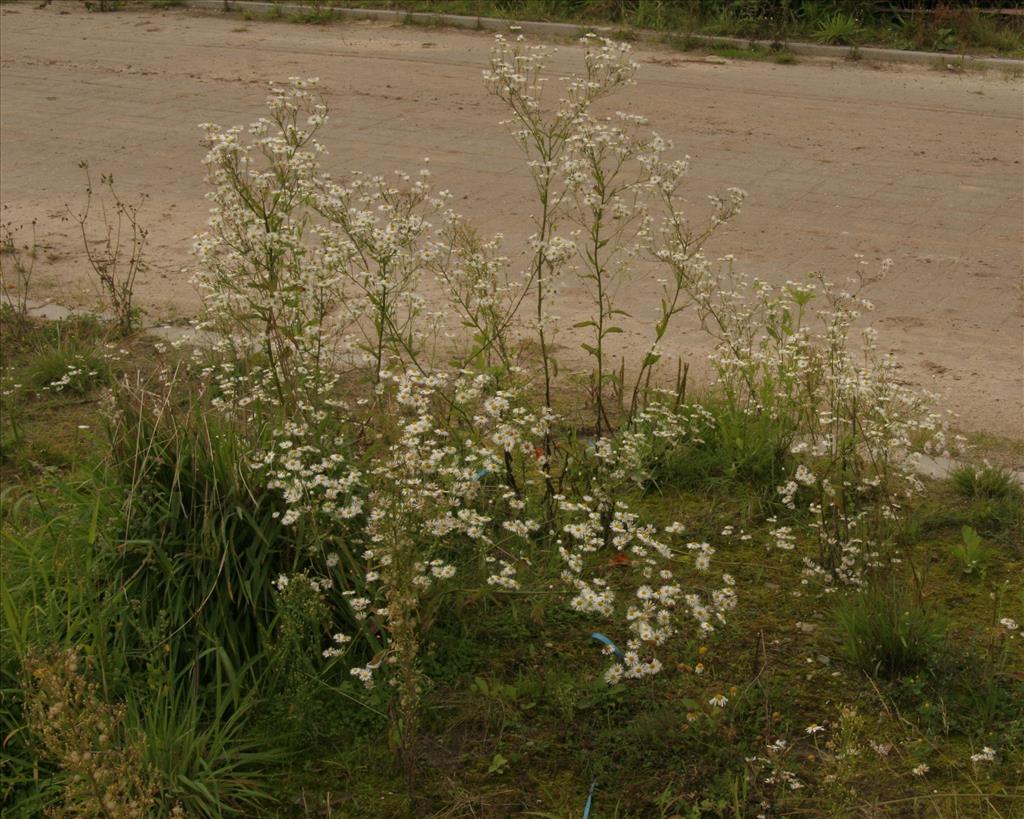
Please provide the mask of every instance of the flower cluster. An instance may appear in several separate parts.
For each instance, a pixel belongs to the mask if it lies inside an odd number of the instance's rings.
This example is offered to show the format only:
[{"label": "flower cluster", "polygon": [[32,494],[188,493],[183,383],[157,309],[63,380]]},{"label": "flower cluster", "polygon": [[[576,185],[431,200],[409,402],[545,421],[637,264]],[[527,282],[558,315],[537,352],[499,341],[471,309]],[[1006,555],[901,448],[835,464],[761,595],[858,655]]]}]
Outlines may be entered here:
[{"label": "flower cluster", "polygon": [[539,520],[526,514],[524,495],[538,479],[537,443],[547,432],[551,418],[520,405],[517,391],[497,389],[492,376],[467,372],[456,374],[407,372],[385,374],[398,413],[397,428],[385,457],[368,471],[366,546],[361,556],[367,566],[366,583],[377,591],[381,603],[373,611],[392,637],[386,656],[356,672],[367,684],[383,658],[390,664],[415,662],[418,638],[413,627],[420,599],[437,582],[451,578],[456,573],[455,561],[475,555],[498,566],[487,581],[493,586],[517,589],[516,566],[525,559],[519,551],[541,527]]},{"label": "flower cluster", "polygon": [[[915,452],[943,452],[947,446],[946,425],[932,407],[932,396],[916,393],[900,382],[896,361],[878,352],[875,331],[866,327],[854,343],[854,326],[863,313],[874,308],[859,292],[888,272],[888,260],[874,277],[859,271],[848,289],[840,289],[817,274],[802,282],[790,281],[778,288],[737,271],[730,256],[713,263],[700,255],[688,256],[682,239],[671,227],[657,256],[670,267],[717,345],[710,359],[718,374],[718,381],[732,412],[772,422],[779,447],[797,462],[791,476],[777,488],[783,506],[808,510],[816,555],[803,555],[809,576],[826,584],[864,584],[866,573],[892,560],[892,535],[909,499],[922,488],[916,473]],[[773,531],[778,547],[789,551],[797,545],[791,531],[783,527]],[[738,191],[730,202],[719,201],[726,217],[742,199]]]},{"label": "flower cluster", "polygon": [[323,431],[304,422],[288,421],[272,435],[271,444],[251,466],[263,476],[267,486],[281,491],[287,508],[282,518],[283,524],[290,525],[304,515],[319,517],[337,521],[348,521],[362,513],[363,499],[358,493],[361,486],[362,473],[345,455],[348,448],[345,441],[338,437],[326,438]]},{"label": "flower cluster", "polygon": [[[621,489],[642,476],[644,442],[652,440],[682,441],[690,432],[689,418],[655,404],[639,415],[637,426],[621,430],[614,438],[599,438],[586,453],[593,476],[590,491],[577,499],[558,496],[559,510],[563,519],[557,544],[564,564],[562,577],[576,592],[570,603],[575,610],[611,618],[621,614],[629,634],[623,656],[605,672],[608,682],[656,674],[663,664],[652,652],[678,634],[683,620],[694,621],[702,634],[712,633],[736,604],[735,579],[723,574],[721,587],[709,590],[703,587],[715,549],[705,542],[682,543],[683,523],[674,522],[660,530],[644,522],[618,497]],[[636,586],[624,601],[609,581],[608,573],[625,570],[636,577]]]},{"label": "flower cluster", "polygon": [[263,355],[281,398],[285,400],[293,383],[295,366],[319,371],[330,343],[332,326],[326,319],[342,301],[339,265],[330,248],[311,241],[309,197],[320,176],[318,156],[323,150],[314,135],[326,119],[326,107],[315,93],[316,81],[293,78],[288,87],[272,87],[268,102],[269,118],[261,118],[246,129],[204,124],[207,176],[212,189],[207,198],[212,202],[207,230],[195,239],[194,250],[200,264],[193,280],[204,300],[207,324],[220,334],[221,343],[237,355]]}]

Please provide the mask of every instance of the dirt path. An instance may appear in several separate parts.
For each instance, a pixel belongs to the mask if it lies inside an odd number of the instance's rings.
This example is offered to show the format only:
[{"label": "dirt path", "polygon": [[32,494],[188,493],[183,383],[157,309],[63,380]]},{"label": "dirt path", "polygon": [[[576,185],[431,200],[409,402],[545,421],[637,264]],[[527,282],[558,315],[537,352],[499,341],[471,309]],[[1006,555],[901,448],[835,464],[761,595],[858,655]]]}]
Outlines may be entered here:
[{"label": "dirt path", "polygon": [[[1022,299],[1024,97],[1021,82],[998,74],[961,75],[917,68],[885,68],[838,64],[707,63],[667,52],[640,50],[638,88],[618,105],[647,114],[655,128],[693,158],[689,200],[696,215],[703,215],[707,194],[733,184],[750,193],[742,216],[715,240],[711,252],[735,254],[741,265],[773,281],[818,269],[837,279],[856,269],[855,252],[896,261],[891,275],[872,292],[882,346],[899,354],[908,380],[943,394],[965,427],[1024,439],[1024,315]],[[427,155],[436,179],[485,232],[504,232],[510,255],[529,232],[529,183],[510,139],[498,124],[504,112],[481,88],[490,37],[466,32],[358,23],[325,28],[172,12],[89,14],[68,2],[41,9],[23,3],[0,10],[0,198],[16,224],[37,218],[46,252],[37,269],[37,294],[78,305],[92,299],[74,226],[61,220],[64,204],[81,198],[80,159],[88,159],[95,172],[113,170],[124,193],[147,190],[153,266],[137,291],[149,314],[166,318],[192,314],[198,302],[187,281],[191,237],[206,221],[198,122],[245,123],[261,114],[267,81],[318,74],[333,112],[324,136],[331,172],[415,170]],[[623,306],[640,319],[652,315],[658,293],[640,279],[621,295]],[[701,336],[693,329],[677,334],[673,347],[700,358]],[[568,284],[562,291],[562,316],[580,316],[580,290]],[[577,54],[566,45],[555,62],[567,71]]]}]

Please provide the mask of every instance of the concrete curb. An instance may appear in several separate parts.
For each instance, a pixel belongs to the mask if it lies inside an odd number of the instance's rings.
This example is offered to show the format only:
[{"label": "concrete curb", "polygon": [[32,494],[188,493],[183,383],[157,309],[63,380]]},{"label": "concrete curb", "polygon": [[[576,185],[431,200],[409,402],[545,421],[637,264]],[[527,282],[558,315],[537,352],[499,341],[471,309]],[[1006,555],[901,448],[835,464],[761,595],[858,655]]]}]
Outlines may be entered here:
[{"label": "concrete curb", "polygon": [[[408,12],[389,10],[331,7],[329,11],[340,18],[398,23],[407,22],[424,25],[439,25],[476,30],[507,31],[513,25],[522,33],[556,38],[576,38],[588,32],[611,35],[624,29],[605,26],[583,26],[575,24],[531,21],[516,21],[494,18],[421,12]],[[801,56],[841,59],[857,58],[872,61],[932,65],[945,64],[1009,70],[1024,70],[1024,60],[1005,58],[903,50],[886,48],[832,46],[801,42],[786,42],[786,48],[790,53]],[[639,42],[662,43],[673,37],[701,44],[730,46],[743,49],[754,47],[770,49],[775,45],[772,41],[692,34],[675,35],[643,29],[628,29]],[[286,13],[310,12],[310,6],[292,2],[268,2],[264,0],[186,0],[188,7],[219,11],[239,11],[246,10],[266,12],[278,9]]]}]

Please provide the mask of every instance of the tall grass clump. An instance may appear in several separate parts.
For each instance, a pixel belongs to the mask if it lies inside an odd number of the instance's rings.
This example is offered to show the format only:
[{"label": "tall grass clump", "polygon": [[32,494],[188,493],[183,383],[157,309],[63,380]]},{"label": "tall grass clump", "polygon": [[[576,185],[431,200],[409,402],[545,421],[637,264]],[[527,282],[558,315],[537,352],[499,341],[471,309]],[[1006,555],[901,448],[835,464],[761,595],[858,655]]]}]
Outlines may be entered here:
[{"label": "tall grass clump", "polygon": [[124,509],[124,564],[132,580],[132,593],[150,609],[147,621],[175,623],[175,654],[188,669],[222,653],[237,667],[260,655],[279,614],[275,581],[317,562],[326,571],[327,556],[316,551],[317,543],[302,526],[287,526],[285,501],[251,462],[252,450],[264,433],[252,427],[244,433],[227,418],[205,411],[193,396],[181,405],[173,395],[172,384],[137,384],[122,389],[115,406],[112,440],[113,460],[128,491]]},{"label": "tall grass clump", "polygon": [[986,465],[980,468],[969,464],[956,466],[950,473],[950,480],[958,494],[969,499],[981,498],[998,500],[1003,499],[1021,499],[1023,493],[1020,485],[1011,472],[997,466]]},{"label": "tall grass clump", "polygon": [[211,680],[198,690],[191,671],[176,674],[165,666],[155,664],[148,669],[147,685],[132,692],[126,704],[124,723],[141,745],[141,762],[155,783],[155,814],[164,816],[235,817],[258,815],[274,810],[280,796],[279,782],[295,756],[289,744],[292,733],[291,726],[278,724],[276,731],[264,726],[267,719],[262,715],[264,691],[268,691],[252,662],[237,669],[223,654],[209,663],[218,667]]},{"label": "tall grass clump", "polygon": [[815,39],[822,43],[832,45],[855,45],[862,34],[862,29],[857,19],[850,15],[840,11],[836,11],[818,21],[813,35]]},{"label": "tall grass clump", "polygon": [[[25,496],[4,498],[3,555],[3,717],[6,742],[3,758],[5,797],[31,816],[60,803],[71,815],[146,815],[142,802],[164,816],[176,809],[195,816],[249,815],[264,810],[277,796],[264,782],[286,766],[288,754],[280,744],[269,746],[260,726],[265,721],[266,633],[274,633],[277,617],[270,592],[263,610],[243,597],[248,579],[240,572],[226,577],[227,561],[260,556],[211,551],[238,533],[229,513],[205,527],[200,517],[211,513],[176,479],[162,509],[154,487],[133,496],[133,484],[107,467],[95,466],[68,477],[55,476]],[[195,533],[168,523],[174,514],[194,514]],[[67,714],[65,727],[46,721],[49,712]],[[144,509],[151,516],[145,529],[134,516]],[[91,718],[107,721],[85,732]],[[96,758],[82,770],[84,753]],[[209,533],[219,527],[221,541]]]},{"label": "tall grass clump", "polygon": [[65,393],[82,396],[102,386],[108,386],[112,379],[110,356],[100,345],[75,337],[69,338],[59,332],[52,344],[44,343],[38,346],[27,368],[26,376],[29,383],[41,392]]},{"label": "tall grass clump", "polygon": [[1015,475],[1008,470],[992,465],[977,466],[963,463],[952,470],[949,477],[950,483],[962,503],[944,509],[932,517],[936,524],[967,525],[986,535],[1010,543],[1019,542],[1021,533],[1024,529],[1024,489]]},{"label": "tall grass clump", "polygon": [[876,589],[858,593],[840,602],[836,609],[836,620],[845,658],[858,669],[872,675],[893,678],[932,668],[944,643],[945,625],[941,619],[915,601],[896,584],[884,593]]}]

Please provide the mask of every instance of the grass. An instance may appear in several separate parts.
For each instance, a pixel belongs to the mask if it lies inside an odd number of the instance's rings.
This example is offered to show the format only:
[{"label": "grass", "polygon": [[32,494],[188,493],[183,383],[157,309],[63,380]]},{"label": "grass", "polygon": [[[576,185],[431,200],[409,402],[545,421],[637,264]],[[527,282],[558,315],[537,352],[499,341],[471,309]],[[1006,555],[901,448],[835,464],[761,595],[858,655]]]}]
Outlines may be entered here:
[{"label": "grass", "polygon": [[801,3],[741,3],[654,0],[473,0],[382,0],[372,3],[353,0],[338,1],[337,6],[388,9],[409,12],[448,14],[610,26],[618,38],[635,38],[634,30],[650,30],[682,37],[689,35],[723,36],[779,42],[810,41],[847,46],[866,45],[957,53],[990,53],[1024,58],[1024,27],[1019,18],[989,14],[974,4],[948,4],[932,10],[888,11],[870,2],[827,2],[823,0],[807,0]]},{"label": "grass", "polygon": [[862,30],[856,18],[842,12],[837,11],[819,21],[814,28],[812,37],[819,42],[829,45],[856,45],[862,36]]},{"label": "grass", "polygon": [[652,470],[653,485],[698,490],[730,488],[733,492],[746,493],[767,502],[781,482],[785,471],[792,466],[785,456],[789,437],[780,424],[765,416],[752,417],[734,409],[729,403],[705,395],[699,405],[707,414],[693,443],[665,452],[656,461]]},{"label": "grass", "polygon": [[898,678],[923,669],[931,668],[941,648],[945,624],[910,595],[898,592],[882,593],[873,591],[858,594],[840,602],[836,614],[844,658],[855,667],[871,676],[883,676],[891,679]]},{"label": "grass", "polygon": [[[944,40],[929,42],[924,35],[904,36],[908,25],[887,20],[865,21],[840,11],[824,16],[793,18],[784,25],[758,17],[750,18],[737,17],[736,11],[725,10],[713,18],[706,18],[672,5],[638,0],[634,10],[599,12],[601,4],[576,6],[552,0],[516,5],[503,4],[495,0],[384,0],[375,3],[349,2],[318,3],[308,0],[309,10],[286,13],[283,6],[274,6],[262,13],[243,8],[240,16],[245,20],[283,20],[295,23],[324,25],[341,21],[331,7],[366,8],[404,11],[403,24],[430,27],[446,26],[442,15],[480,16],[510,19],[578,23],[581,31],[594,31],[596,27],[611,27],[606,36],[625,42],[639,41],[643,31],[659,32],[660,41],[677,50],[689,52],[696,51],[730,59],[765,61],[787,66],[799,62],[789,43],[811,42],[850,47],[849,59],[861,59],[860,45],[946,52],[959,61],[940,60],[935,67],[942,70],[985,70],[965,60],[966,56],[989,54],[1024,59],[1024,34],[1016,23],[997,24],[978,12],[964,12],[964,19],[943,32]],[[750,41],[748,45],[712,42],[703,38],[718,36]],[[1010,78],[1019,76],[1020,70],[1002,69]],[[772,46],[762,46],[753,40],[767,40]]]},{"label": "grass", "polygon": [[78,396],[83,396],[98,388],[110,384],[111,371],[108,359],[98,345],[87,341],[69,340],[65,337],[57,339],[55,343],[42,346],[36,351],[25,374],[29,383],[36,389],[42,391],[61,391]]},{"label": "grass", "polygon": [[715,56],[732,59],[773,62],[777,64],[788,65],[795,64],[799,61],[795,54],[783,47],[776,49],[766,48],[752,44],[747,48],[722,44],[710,44],[706,45],[698,45],[694,48],[681,48],[686,51],[698,50]]},{"label": "grass", "polygon": [[980,468],[969,464],[957,466],[949,475],[955,490],[964,497],[999,500],[1016,499],[1021,500],[1021,487],[1011,472],[1000,467],[987,465]]},{"label": "grass", "polygon": [[[607,686],[600,678],[607,661],[590,636],[594,623],[569,609],[561,592],[454,596],[438,609],[424,656],[427,685],[415,803],[385,743],[388,691],[364,689],[329,664],[300,695],[288,652],[260,634],[285,635],[272,601],[261,597],[277,567],[262,541],[281,542],[266,501],[242,483],[227,436],[202,425],[162,426],[144,413],[129,414],[112,446],[99,434],[76,440],[79,425],[102,430],[106,418],[97,392],[47,394],[23,406],[22,429],[2,495],[3,649],[0,718],[3,722],[2,792],[12,816],[33,816],[55,799],[62,780],[54,761],[40,760],[20,724],[22,690],[17,658],[32,644],[80,645],[94,657],[101,691],[125,709],[124,730],[140,738],[159,783],[158,816],[178,805],[194,816],[578,815],[594,782],[594,816],[747,816],[763,798],[782,811],[844,816],[906,804],[922,815],[1013,815],[1024,719],[1016,705],[1024,696],[1021,641],[1007,641],[995,615],[1024,619],[1015,583],[1024,567],[1019,542],[1020,497],[997,472],[971,471],[929,489],[907,538],[921,601],[850,594],[824,610],[813,595],[801,593],[799,567],[766,553],[765,503],[778,476],[777,430],[730,422],[727,407],[708,403],[722,433],[689,450],[665,453],[656,481],[629,500],[654,521],[687,520],[689,538],[724,543],[717,559],[745,591],[740,610],[712,641],[680,644],[675,666],[648,684]],[[75,350],[97,343],[96,326],[36,326],[24,344],[5,352],[4,365],[20,373],[37,372],[55,340]],[[967,520],[982,533],[991,556],[985,575],[964,575],[950,551]],[[49,440],[78,441],[76,452],[40,472],[21,460]],[[111,373],[157,368],[150,343],[135,339]],[[999,749],[999,761],[981,771],[968,760],[983,744]],[[739,521],[751,540],[722,540],[722,526]],[[187,390],[174,405],[181,419],[191,413]],[[775,775],[780,769],[804,783],[794,791]],[[780,737],[791,749],[774,755],[763,748]],[[842,749],[856,753],[857,766],[842,765]],[[908,775],[920,763],[931,767],[926,779]],[[730,699],[724,710],[708,704],[716,693]],[[821,736],[804,732],[812,724],[825,726]],[[893,749],[882,756],[867,741]]]}]

